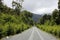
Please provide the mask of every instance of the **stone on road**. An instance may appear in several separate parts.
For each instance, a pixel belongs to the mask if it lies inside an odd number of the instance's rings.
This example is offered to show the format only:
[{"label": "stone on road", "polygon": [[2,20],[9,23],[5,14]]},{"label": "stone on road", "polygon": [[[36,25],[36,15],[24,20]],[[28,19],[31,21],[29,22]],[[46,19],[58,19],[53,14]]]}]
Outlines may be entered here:
[{"label": "stone on road", "polygon": [[57,40],[55,37],[50,34],[46,33],[47,32],[42,31],[36,27],[33,27],[25,31],[20,34],[19,34],[12,36],[1,39],[3,40]]}]

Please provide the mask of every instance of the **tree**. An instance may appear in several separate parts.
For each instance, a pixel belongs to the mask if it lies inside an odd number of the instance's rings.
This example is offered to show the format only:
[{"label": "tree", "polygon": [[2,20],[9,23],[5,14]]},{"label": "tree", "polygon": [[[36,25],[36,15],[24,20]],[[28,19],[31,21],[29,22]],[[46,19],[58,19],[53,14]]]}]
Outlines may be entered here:
[{"label": "tree", "polygon": [[58,15],[58,11],[59,10],[55,9],[52,14],[53,19],[57,19],[59,14]]},{"label": "tree", "polygon": [[55,9],[52,14],[53,19],[56,24],[60,24],[60,18],[59,14],[60,14],[58,10],[56,9]]},{"label": "tree", "polygon": [[51,20],[51,15],[49,15],[45,14],[45,16],[44,14],[42,18],[40,18],[39,22],[40,20],[40,24],[45,24],[46,21]]},{"label": "tree", "polygon": [[58,4],[58,8],[60,11],[60,0],[59,0]]},{"label": "tree", "polygon": [[33,25],[32,14],[32,13],[25,10],[21,12],[23,13],[20,15],[22,20],[24,23]]},{"label": "tree", "polygon": [[59,21],[59,25],[60,23],[60,0],[59,0],[58,4],[59,14],[58,19]]},{"label": "tree", "polygon": [[16,11],[17,15],[19,15],[22,8],[22,6],[23,0],[18,0],[18,3],[17,1],[13,1],[12,3],[12,7],[16,8],[15,9],[15,13]]},{"label": "tree", "polygon": [[0,14],[2,9],[3,3],[2,5],[2,0],[0,0]]},{"label": "tree", "polygon": [[0,0],[0,4],[2,4],[2,0]]}]

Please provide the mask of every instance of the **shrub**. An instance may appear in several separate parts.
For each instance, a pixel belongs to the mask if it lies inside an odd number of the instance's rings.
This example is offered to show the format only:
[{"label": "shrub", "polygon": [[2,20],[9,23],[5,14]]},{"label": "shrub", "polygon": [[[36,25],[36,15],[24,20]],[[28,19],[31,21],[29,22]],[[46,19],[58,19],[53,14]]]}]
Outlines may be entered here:
[{"label": "shrub", "polygon": [[41,29],[54,35],[60,37],[60,25],[56,25],[52,26],[48,25],[39,25],[37,26]]}]

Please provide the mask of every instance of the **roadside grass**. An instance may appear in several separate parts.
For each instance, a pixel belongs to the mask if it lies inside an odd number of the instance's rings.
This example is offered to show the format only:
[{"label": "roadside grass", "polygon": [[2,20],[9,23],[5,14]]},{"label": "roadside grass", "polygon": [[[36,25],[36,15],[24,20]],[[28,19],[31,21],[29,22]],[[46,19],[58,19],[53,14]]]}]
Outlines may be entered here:
[{"label": "roadside grass", "polygon": [[42,30],[52,34],[56,36],[56,37],[60,39],[60,25],[52,25],[54,26],[46,25],[37,25],[38,28]]}]

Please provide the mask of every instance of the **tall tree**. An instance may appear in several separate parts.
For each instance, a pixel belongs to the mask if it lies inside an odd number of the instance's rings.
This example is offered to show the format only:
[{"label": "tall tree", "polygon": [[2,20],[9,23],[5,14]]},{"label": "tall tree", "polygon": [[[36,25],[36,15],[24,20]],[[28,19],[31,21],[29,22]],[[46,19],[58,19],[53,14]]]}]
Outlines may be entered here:
[{"label": "tall tree", "polygon": [[0,13],[2,9],[2,0],[0,0]]},{"label": "tall tree", "polygon": [[58,8],[60,11],[60,0],[59,0],[58,4]]},{"label": "tall tree", "polygon": [[59,17],[60,15],[60,0],[59,0],[58,5],[59,13]]},{"label": "tall tree", "polygon": [[2,4],[2,0],[0,0],[0,6]]},{"label": "tall tree", "polygon": [[52,18],[56,24],[60,24],[59,19],[59,14],[57,9],[55,9],[52,14]]},{"label": "tall tree", "polygon": [[17,15],[19,15],[22,8],[22,6],[23,0],[17,0],[12,2],[12,7],[16,8],[15,9],[15,13],[16,11]]},{"label": "tall tree", "polygon": [[55,9],[52,14],[54,20],[55,19],[57,18],[59,14],[58,15],[58,11],[59,10]]},{"label": "tall tree", "polygon": [[60,0],[59,0],[58,4],[59,14],[58,19],[59,17],[58,21],[59,19],[59,25],[60,23]]}]

